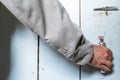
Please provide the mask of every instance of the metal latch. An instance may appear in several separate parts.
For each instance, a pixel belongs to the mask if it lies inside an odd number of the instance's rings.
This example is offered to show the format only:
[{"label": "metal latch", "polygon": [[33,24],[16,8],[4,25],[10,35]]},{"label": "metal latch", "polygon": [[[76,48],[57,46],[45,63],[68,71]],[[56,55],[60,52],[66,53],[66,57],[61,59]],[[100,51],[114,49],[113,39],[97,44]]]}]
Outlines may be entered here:
[{"label": "metal latch", "polygon": [[118,7],[114,6],[105,6],[107,7],[95,8],[94,11],[105,11],[106,15],[108,15],[108,11],[118,11],[120,9]]}]

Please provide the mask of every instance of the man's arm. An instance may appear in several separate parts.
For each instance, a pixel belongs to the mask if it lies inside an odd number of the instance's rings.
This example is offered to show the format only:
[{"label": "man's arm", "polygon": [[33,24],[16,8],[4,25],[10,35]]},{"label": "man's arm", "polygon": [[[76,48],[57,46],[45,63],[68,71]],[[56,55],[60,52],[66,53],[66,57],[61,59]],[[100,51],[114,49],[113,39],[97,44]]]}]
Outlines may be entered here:
[{"label": "man's arm", "polygon": [[[83,32],[79,29],[75,27],[77,26],[70,20],[69,16],[64,8],[58,1],[59,0],[1,0],[1,1],[16,17],[27,27],[38,34],[39,35],[40,35],[42,39],[59,52],[67,58],[72,61],[79,65],[83,65],[89,63],[90,60],[95,58],[91,58],[93,57],[94,50],[92,49],[94,48],[91,43],[87,40],[86,39],[82,33]],[[95,65],[97,64],[92,64]]]}]

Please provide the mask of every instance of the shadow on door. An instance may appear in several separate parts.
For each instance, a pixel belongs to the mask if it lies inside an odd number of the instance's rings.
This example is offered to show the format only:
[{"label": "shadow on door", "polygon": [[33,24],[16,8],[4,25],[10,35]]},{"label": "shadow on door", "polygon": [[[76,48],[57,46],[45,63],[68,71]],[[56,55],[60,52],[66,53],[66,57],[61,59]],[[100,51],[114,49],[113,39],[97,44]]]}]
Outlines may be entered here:
[{"label": "shadow on door", "polygon": [[13,16],[2,4],[1,2],[0,4],[0,80],[8,80],[9,75],[11,68],[11,64],[12,66],[11,61],[11,39],[13,32],[14,34],[15,26],[18,25],[19,25],[17,20]]}]

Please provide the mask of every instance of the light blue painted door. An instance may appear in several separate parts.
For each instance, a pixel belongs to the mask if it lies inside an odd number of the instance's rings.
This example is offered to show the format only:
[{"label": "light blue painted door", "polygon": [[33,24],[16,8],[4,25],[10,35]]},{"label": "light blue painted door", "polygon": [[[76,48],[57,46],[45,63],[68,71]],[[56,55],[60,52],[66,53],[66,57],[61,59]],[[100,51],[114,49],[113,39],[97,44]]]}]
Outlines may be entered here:
[{"label": "light blue painted door", "polygon": [[32,32],[24,27],[7,9],[1,4],[0,5],[0,80],[37,80],[37,41],[37,35]]},{"label": "light blue painted door", "polygon": [[[107,47],[108,47],[112,50],[114,59],[113,62],[114,63],[113,72],[112,74],[109,74],[105,76],[101,74],[99,70],[95,70],[94,68],[86,66],[82,67],[81,74],[82,72],[81,79],[82,80],[120,80],[120,49],[120,45],[119,47],[120,41],[120,1],[118,0],[87,0],[81,0],[81,21],[82,19],[81,23],[83,32],[87,38],[89,40],[93,43],[99,44],[98,36],[100,35],[104,36]],[[103,10],[111,9],[107,11],[97,10],[98,11],[93,10],[97,8],[103,8]],[[111,7],[106,9],[105,7]]]},{"label": "light blue painted door", "polygon": [[[40,45],[39,50],[40,48],[39,65],[40,65],[39,68],[39,80],[80,80],[79,75],[80,75],[79,72],[79,66],[76,65],[71,62],[64,57],[59,53],[53,49],[47,44],[40,40]],[[60,0],[60,1],[70,15],[70,17],[72,20],[74,22],[79,25],[79,0]]]},{"label": "light blue painted door", "polygon": [[[42,80],[79,80],[79,67],[68,60],[60,54],[50,47],[45,43],[40,40],[39,42],[38,40],[38,36],[28,29],[21,23],[1,4],[0,5],[0,80]],[[69,14],[72,21],[79,25],[79,0],[72,0],[66,1],[64,0],[60,0],[60,1],[63,5]],[[40,43],[40,46],[38,46],[38,43]],[[38,62],[38,57],[39,57],[39,61]],[[39,53],[39,56],[37,54]]]}]

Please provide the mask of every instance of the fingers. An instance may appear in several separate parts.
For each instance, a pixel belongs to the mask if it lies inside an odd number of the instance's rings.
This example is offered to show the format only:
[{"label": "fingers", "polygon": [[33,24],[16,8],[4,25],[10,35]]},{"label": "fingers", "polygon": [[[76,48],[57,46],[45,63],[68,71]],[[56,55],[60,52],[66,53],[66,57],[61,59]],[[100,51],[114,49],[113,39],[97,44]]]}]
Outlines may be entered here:
[{"label": "fingers", "polygon": [[105,62],[101,63],[101,65],[104,65],[109,68],[112,68],[113,65],[112,62],[108,61],[103,61]]},{"label": "fingers", "polygon": [[104,65],[101,65],[100,68],[101,69],[107,72],[111,72],[111,69]]},{"label": "fingers", "polygon": [[112,62],[108,61],[103,61],[100,66],[100,69],[105,70],[103,71],[111,72],[111,69],[113,65]]},{"label": "fingers", "polygon": [[109,56],[105,58],[109,61],[112,61],[113,60],[112,56]]}]

